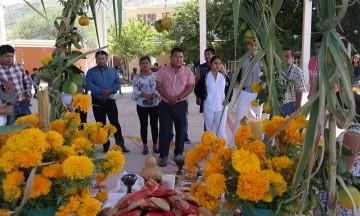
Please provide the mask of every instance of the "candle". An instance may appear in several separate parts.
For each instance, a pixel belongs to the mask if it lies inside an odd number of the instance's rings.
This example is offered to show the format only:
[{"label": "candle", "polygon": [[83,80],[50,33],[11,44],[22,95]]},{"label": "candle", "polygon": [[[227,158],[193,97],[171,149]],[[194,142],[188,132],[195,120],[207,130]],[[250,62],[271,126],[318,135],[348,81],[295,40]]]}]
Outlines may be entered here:
[{"label": "candle", "polygon": [[252,133],[254,134],[254,138],[257,140],[262,140],[262,123],[261,119],[249,119],[248,123],[251,128]]}]

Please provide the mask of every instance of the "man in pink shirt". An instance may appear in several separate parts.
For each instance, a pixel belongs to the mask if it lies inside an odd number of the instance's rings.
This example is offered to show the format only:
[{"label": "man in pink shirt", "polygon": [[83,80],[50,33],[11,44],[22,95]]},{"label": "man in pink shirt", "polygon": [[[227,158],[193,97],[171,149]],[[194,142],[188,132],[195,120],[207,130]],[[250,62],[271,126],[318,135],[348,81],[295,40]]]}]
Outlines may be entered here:
[{"label": "man in pink shirt", "polygon": [[186,101],[187,97],[193,90],[195,82],[194,76],[190,70],[183,65],[184,61],[184,51],[179,48],[172,48],[170,58],[171,63],[170,64],[160,68],[156,77],[156,88],[160,95],[161,101],[159,104],[159,121],[160,125],[159,144],[159,151],[160,153],[158,163],[159,167],[164,167],[167,165],[170,143],[170,136],[174,123],[176,135],[175,140],[175,148],[174,153],[175,157],[182,155],[184,147],[184,141],[185,137],[184,134],[186,119],[187,102]]},{"label": "man in pink shirt", "polygon": [[309,82],[310,88],[308,96],[308,100],[311,97],[314,85],[317,78],[318,72],[318,56],[320,49],[322,40],[322,36],[321,36],[316,39],[316,46],[315,48],[316,52],[316,56],[312,57],[309,62],[308,66],[309,74]]}]

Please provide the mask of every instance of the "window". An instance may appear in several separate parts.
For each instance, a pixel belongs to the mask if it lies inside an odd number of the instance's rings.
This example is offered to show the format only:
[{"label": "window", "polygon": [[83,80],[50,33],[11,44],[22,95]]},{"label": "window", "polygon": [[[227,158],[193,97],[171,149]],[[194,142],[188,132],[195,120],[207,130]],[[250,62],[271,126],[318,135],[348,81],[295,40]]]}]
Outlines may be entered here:
[{"label": "window", "polygon": [[150,14],[138,14],[138,19],[142,18],[144,20],[147,22],[155,22],[156,20],[156,14],[154,13]]}]

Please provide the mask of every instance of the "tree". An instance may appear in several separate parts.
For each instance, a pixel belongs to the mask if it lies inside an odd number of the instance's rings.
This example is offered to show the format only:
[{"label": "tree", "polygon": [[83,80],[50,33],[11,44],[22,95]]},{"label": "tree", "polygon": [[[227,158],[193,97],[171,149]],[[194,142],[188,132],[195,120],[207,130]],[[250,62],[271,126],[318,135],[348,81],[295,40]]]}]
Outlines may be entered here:
[{"label": "tree", "polygon": [[170,46],[169,40],[164,37],[165,34],[157,33],[155,29],[152,25],[141,19],[139,20],[131,18],[128,24],[122,27],[121,37],[119,42],[115,33],[115,29],[112,25],[109,36],[109,51],[113,54],[117,56],[125,59],[129,61],[137,57],[144,56],[158,56],[168,51]]},{"label": "tree", "polygon": [[360,16],[359,9],[360,11],[360,6],[359,2],[349,6],[349,7],[345,16],[341,23],[341,26],[339,26],[338,30],[346,39],[348,41],[353,45],[355,53],[359,53],[360,45],[359,37],[360,33],[360,27],[359,29],[360,23]]},{"label": "tree", "polygon": [[[59,7],[52,7],[47,9],[48,20],[39,15],[37,12],[33,11],[24,17],[22,22],[18,22],[12,27],[8,33],[8,40],[19,39],[26,39],[31,40],[35,39],[42,40],[55,40],[57,35],[57,30],[54,25],[53,22],[58,15],[61,14],[62,9]],[[76,21],[75,26],[77,27],[77,31],[81,34],[84,39],[83,43],[84,42],[88,47],[97,48],[96,33],[94,25],[84,26],[84,27],[77,24]]]}]

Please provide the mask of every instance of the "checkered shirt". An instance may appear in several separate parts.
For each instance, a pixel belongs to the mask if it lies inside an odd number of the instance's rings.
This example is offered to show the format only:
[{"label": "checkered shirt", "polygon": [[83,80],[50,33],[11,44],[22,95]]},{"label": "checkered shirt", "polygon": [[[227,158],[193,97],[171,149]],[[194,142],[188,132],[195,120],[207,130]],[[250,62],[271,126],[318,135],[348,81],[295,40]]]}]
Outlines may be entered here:
[{"label": "checkered shirt", "polygon": [[296,102],[296,93],[301,92],[306,92],[306,89],[304,75],[302,70],[297,66],[293,64],[288,68],[290,69],[289,73],[289,79],[295,81],[294,87],[295,88],[290,90],[285,93],[285,97],[284,104],[286,104],[292,102]]},{"label": "checkered shirt", "polygon": [[32,83],[30,77],[26,75],[24,69],[21,65],[17,63],[13,63],[7,68],[1,65],[0,66],[0,79],[3,80],[12,82],[14,85],[15,89],[19,95],[17,96],[16,101],[16,102],[20,102],[24,99],[27,98],[31,99],[31,91]]}]

